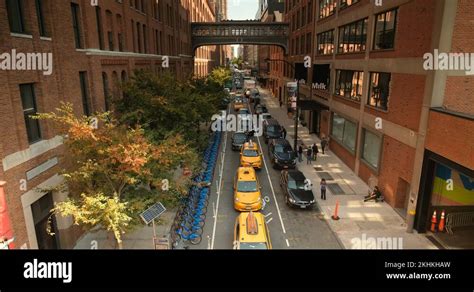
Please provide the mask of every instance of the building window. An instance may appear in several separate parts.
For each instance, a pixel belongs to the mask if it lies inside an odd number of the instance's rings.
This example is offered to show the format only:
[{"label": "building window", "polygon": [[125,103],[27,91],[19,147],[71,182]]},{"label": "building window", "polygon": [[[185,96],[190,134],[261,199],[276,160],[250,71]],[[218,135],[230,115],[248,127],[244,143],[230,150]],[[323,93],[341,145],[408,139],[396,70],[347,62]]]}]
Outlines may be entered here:
[{"label": "building window", "polygon": [[119,51],[123,52],[124,50],[124,38],[122,33],[118,33],[118,39]]},{"label": "building window", "polygon": [[343,9],[352,5],[359,2],[359,0],[341,0],[340,5],[340,9]]},{"label": "building window", "polygon": [[330,31],[323,32],[317,35],[318,49],[318,54],[321,55],[326,55],[333,54],[334,52],[334,30],[330,30]]},{"label": "building window", "polygon": [[382,143],[382,138],[375,134],[365,129],[363,131],[362,156],[361,154],[362,160],[369,164],[369,165],[375,169],[379,169],[380,160]]},{"label": "building window", "polygon": [[115,47],[114,49],[114,42],[113,33],[114,32],[110,31],[107,33],[108,37],[109,49],[110,51],[114,51]]},{"label": "building window", "polygon": [[31,116],[36,115],[37,111],[37,107],[35,94],[34,89],[34,84],[20,84],[20,93],[22,102],[23,112],[27,133],[28,140],[30,144],[37,142],[42,139],[39,121],[31,118]]},{"label": "building window", "polygon": [[84,114],[88,116],[90,116],[91,112],[90,109],[88,93],[88,89],[87,72],[79,72],[80,79],[81,93],[83,108]]},{"label": "building window", "polygon": [[336,9],[337,4],[337,0],[320,0],[319,5],[319,19],[325,18],[330,16],[334,14]]},{"label": "building window", "polygon": [[45,19],[44,2],[46,1],[42,0],[36,0],[35,3],[38,21],[39,30],[40,36],[46,37],[49,36],[49,32],[47,30]]},{"label": "building window", "polygon": [[102,74],[102,78],[103,84],[104,95],[105,111],[109,111],[110,109],[110,98],[109,83],[107,73],[103,72]]},{"label": "building window", "polygon": [[23,0],[6,0],[8,19],[9,19],[10,31],[14,33],[26,33],[26,30],[24,20],[24,6]]},{"label": "building window", "polygon": [[391,75],[390,73],[371,73],[370,78],[370,87],[369,98],[367,102],[368,105],[384,110],[388,110],[388,103],[390,87]]},{"label": "building window", "polygon": [[339,27],[339,44],[338,53],[346,53],[361,52],[366,50],[367,26],[368,18]]},{"label": "building window", "polygon": [[101,9],[101,8],[97,6],[96,9],[96,17],[97,27],[99,42],[99,46],[100,50],[104,50],[104,41],[102,24]]},{"label": "building window", "polygon": [[359,71],[343,70],[337,70],[336,74],[335,95],[341,96],[355,101],[360,102],[362,96],[363,88],[364,76],[364,72]]},{"label": "building window", "polygon": [[82,44],[81,35],[80,20],[80,16],[79,5],[74,3],[71,3],[72,21],[74,34],[75,44],[76,48],[80,48],[79,49],[83,48]]},{"label": "building window", "polygon": [[395,32],[396,27],[397,9],[376,15],[376,22],[374,40],[374,50],[385,49],[390,49],[394,48]]},{"label": "building window", "polygon": [[346,119],[342,117],[335,113],[334,112],[332,122],[332,129],[331,134],[333,138],[341,144],[348,148],[351,152],[355,152],[357,135],[357,124]]}]

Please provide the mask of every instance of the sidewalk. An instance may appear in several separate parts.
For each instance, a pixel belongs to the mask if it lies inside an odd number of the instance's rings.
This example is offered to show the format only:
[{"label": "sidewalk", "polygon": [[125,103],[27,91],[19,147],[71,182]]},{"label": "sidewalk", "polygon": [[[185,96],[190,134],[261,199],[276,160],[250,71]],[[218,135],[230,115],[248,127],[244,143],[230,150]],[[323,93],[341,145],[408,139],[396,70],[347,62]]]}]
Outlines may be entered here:
[{"label": "sidewalk", "polygon": [[[404,221],[388,203],[362,202],[370,187],[363,181],[335,155],[329,149],[323,156],[319,138],[314,134],[309,134],[309,129],[300,125],[298,129],[298,141],[308,146],[316,142],[320,150],[317,161],[313,161],[311,166],[306,164],[306,157],[302,163],[298,163],[298,167],[313,184],[313,191],[322,213],[332,229],[346,249],[361,248],[371,248],[373,242],[372,238],[383,246],[407,249],[437,249],[425,236],[415,233],[406,233],[406,225]],[[287,130],[287,138],[293,146],[294,138],[294,120],[288,117],[285,107],[279,108],[278,98],[273,98],[268,90],[259,88],[262,97],[271,115],[281,123]],[[334,180],[326,179],[328,184],[338,184],[327,189],[327,201],[321,200],[319,186],[321,176],[328,176]],[[339,201],[339,222],[331,219],[337,200]]]}]

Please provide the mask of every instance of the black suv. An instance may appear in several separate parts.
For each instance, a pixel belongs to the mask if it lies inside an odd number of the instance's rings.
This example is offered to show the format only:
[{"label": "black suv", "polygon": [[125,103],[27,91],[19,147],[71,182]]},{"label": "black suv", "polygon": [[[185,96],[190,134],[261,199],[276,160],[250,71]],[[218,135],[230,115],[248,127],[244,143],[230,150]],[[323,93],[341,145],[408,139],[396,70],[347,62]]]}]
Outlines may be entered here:
[{"label": "black suv", "polygon": [[282,137],[283,128],[282,127],[278,122],[278,121],[274,119],[264,120],[263,133],[264,139],[266,144],[271,139],[278,139]]},{"label": "black suv", "polygon": [[312,190],[312,185],[310,181],[306,179],[306,178],[302,172],[297,170],[282,170],[280,177],[280,185],[283,191],[287,205],[291,207],[298,207],[303,209],[308,208],[312,208],[315,203],[315,199]]},{"label": "black suv", "polygon": [[243,144],[247,142],[248,140],[247,134],[246,134],[242,132],[238,132],[234,133],[231,140],[232,140],[232,150],[235,151],[239,150],[242,148]]},{"label": "black suv", "polygon": [[286,139],[281,138],[277,139],[270,140],[269,147],[268,145],[269,158],[272,164],[273,168],[288,169],[294,169],[296,166],[296,154],[293,150],[289,142]]}]

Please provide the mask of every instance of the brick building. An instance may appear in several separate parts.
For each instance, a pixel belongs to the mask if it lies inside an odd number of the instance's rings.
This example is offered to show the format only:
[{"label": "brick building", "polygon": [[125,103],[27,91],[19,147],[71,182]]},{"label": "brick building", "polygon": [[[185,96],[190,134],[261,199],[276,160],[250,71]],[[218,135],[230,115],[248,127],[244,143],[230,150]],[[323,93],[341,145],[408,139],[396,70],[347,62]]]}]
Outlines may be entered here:
[{"label": "brick building", "polygon": [[[406,217],[409,227],[413,226],[414,219],[417,231],[426,232],[427,220],[434,209],[461,210],[470,210],[474,209],[473,192],[474,98],[472,94],[474,77],[468,76],[461,70],[424,70],[424,55],[436,51],[458,53],[474,51],[474,40],[471,33],[473,4],[468,0],[401,0],[383,1],[382,6],[377,6],[373,0],[335,0],[303,1],[287,0],[285,19],[290,22],[291,32],[289,61],[295,64],[298,77],[312,82],[312,86],[302,85],[302,99],[311,99],[304,103],[302,118],[312,132],[329,137],[331,150],[359,176],[372,187],[378,185],[382,190],[388,203]],[[293,78],[292,72],[286,68],[272,72],[280,79],[285,72],[287,82]],[[449,179],[454,180],[454,192],[446,192],[439,189]],[[313,66],[308,70],[300,65],[306,55],[312,56]],[[314,16],[309,21],[306,15],[312,10]],[[277,88],[284,87],[284,82],[280,82]]]},{"label": "brick building", "polygon": [[[121,0],[98,1],[99,6],[92,6],[90,0],[74,0],[70,1],[56,0],[8,0],[0,2],[0,52],[9,54],[14,51],[25,53],[52,53],[54,67],[50,76],[36,70],[0,70],[0,79],[3,85],[0,89],[0,158],[2,162],[0,169],[0,197],[1,205],[5,198],[8,210],[0,206],[2,218],[9,218],[10,225],[6,224],[7,220],[2,220],[0,236],[15,237],[11,248],[71,248],[82,231],[72,225],[72,218],[53,218],[55,237],[47,235],[45,228],[53,202],[64,200],[68,194],[53,192],[45,192],[38,190],[59,184],[62,178],[57,174],[61,167],[62,140],[55,133],[48,122],[30,120],[29,115],[39,112],[52,112],[61,100],[73,103],[77,114],[87,114],[109,107],[108,96],[117,91],[119,82],[128,78],[135,69],[146,68],[158,73],[169,70],[181,79],[190,76],[194,72],[198,75],[206,75],[213,66],[212,60],[215,53],[215,47],[202,47],[195,52],[191,52],[190,21],[215,21],[214,6],[207,0]],[[169,68],[162,68],[163,56],[169,57]]]}]

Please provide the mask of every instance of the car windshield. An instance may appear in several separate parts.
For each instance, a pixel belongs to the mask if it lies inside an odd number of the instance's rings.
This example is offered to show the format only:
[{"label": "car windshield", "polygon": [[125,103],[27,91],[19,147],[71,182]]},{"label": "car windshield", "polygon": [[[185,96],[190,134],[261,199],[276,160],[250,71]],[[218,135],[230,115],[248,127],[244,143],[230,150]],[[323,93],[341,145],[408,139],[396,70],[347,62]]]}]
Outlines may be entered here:
[{"label": "car windshield", "polygon": [[240,249],[246,249],[244,250],[251,249],[258,249],[263,250],[268,249],[266,243],[262,242],[257,242],[255,243],[240,243]]},{"label": "car windshield", "polygon": [[237,184],[237,191],[240,192],[257,192],[257,182],[255,181],[239,181]]},{"label": "car windshield", "polygon": [[289,178],[288,181],[288,188],[294,190],[298,189],[300,190],[304,190],[305,188],[305,182],[301,180],[296,180]]},{"label": "car windshield", "polygon": [[252,157],[258,157],[259,155],[257,151],[255,150],[253,150],[247,149],[243,151],[243,156]]},{"label": "car windshield", "polygon": [[272,116],[268,114],[269,115],[265,115],[264,114],[263,119],[271,119],[272,117]]},{"label": "car windshield", "polygon": [[279,145],[275,145],[275,152],[280,153],[287,153],[292,152],[292,150],[290,146]]}]

